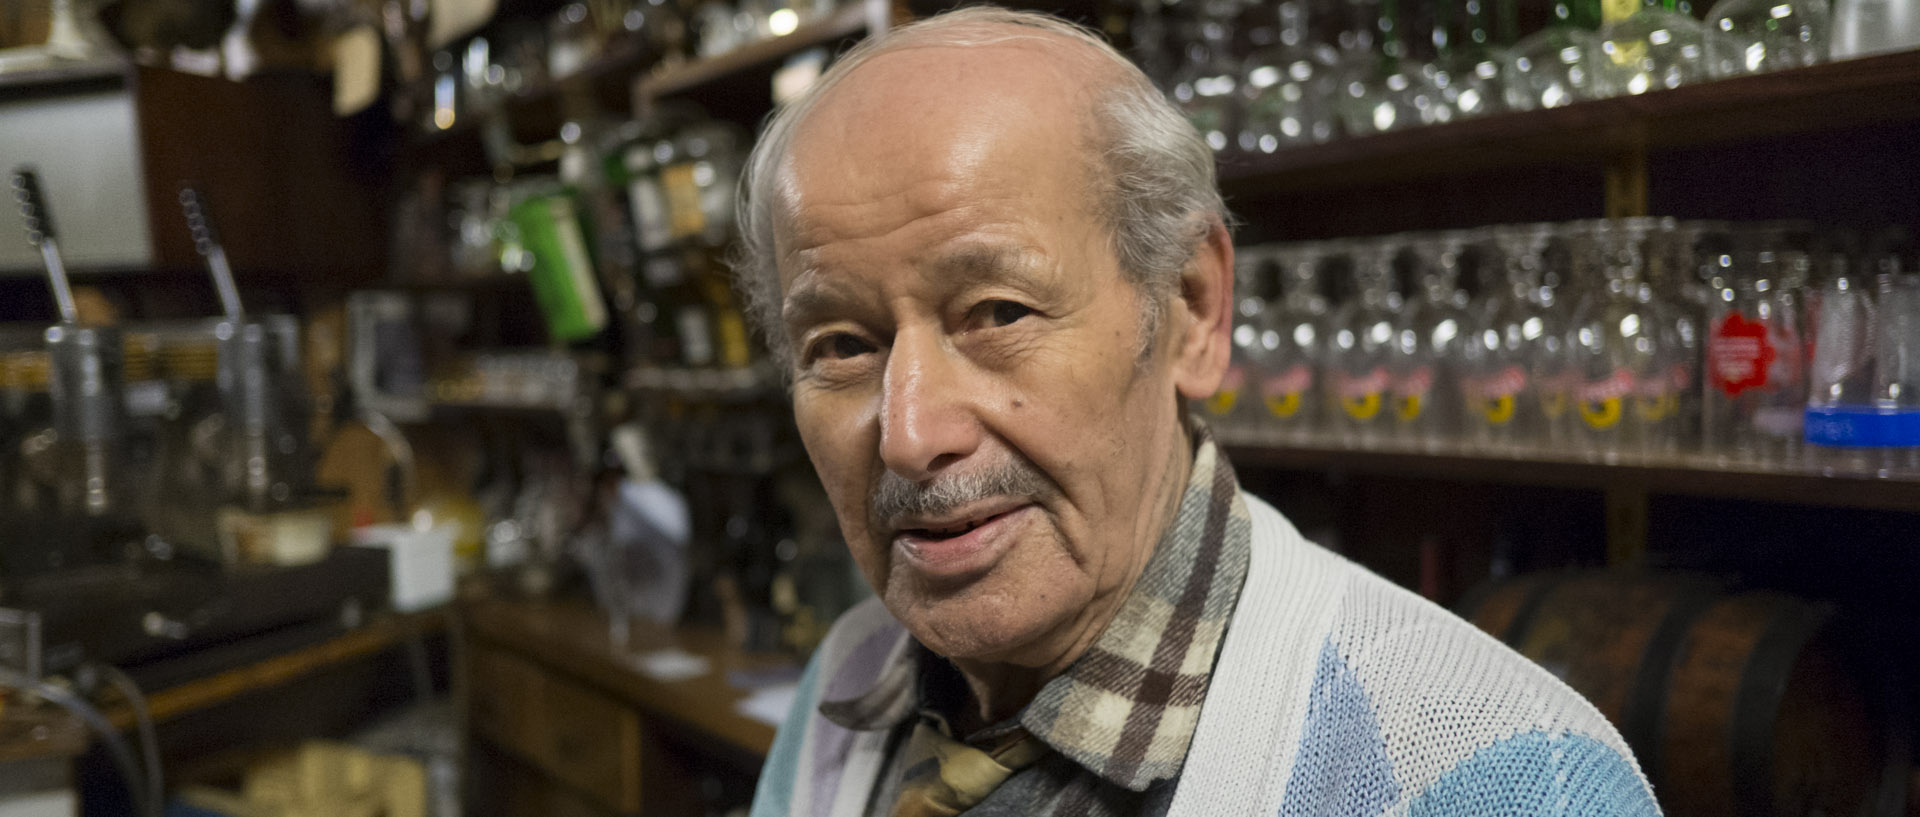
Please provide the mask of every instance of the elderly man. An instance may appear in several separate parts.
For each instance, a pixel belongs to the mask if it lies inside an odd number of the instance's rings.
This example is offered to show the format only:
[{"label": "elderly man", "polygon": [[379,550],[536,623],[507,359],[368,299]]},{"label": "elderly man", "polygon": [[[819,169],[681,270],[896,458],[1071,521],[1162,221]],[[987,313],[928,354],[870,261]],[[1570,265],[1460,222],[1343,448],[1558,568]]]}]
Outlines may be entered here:
[{"label": "elderly man", "polygon": [[1277,512],[1239,489],[1229,463],[1181,407],[1215,389],[1227,365],[1233,252],[1207,146],[1136,69],[1092,34],[1044,16],[973,7],[905,27],[856,48],[768,125],[743,181],[741,285],[776,354],[790,365],[796,421],[857,562],[879,597],[845,615],[815,655],[763,773],[753,815],[934,815],[1657,814],[1648,787],[1622,741],[1594,709],[1549,675],[1444,611],[1303,540]]}]

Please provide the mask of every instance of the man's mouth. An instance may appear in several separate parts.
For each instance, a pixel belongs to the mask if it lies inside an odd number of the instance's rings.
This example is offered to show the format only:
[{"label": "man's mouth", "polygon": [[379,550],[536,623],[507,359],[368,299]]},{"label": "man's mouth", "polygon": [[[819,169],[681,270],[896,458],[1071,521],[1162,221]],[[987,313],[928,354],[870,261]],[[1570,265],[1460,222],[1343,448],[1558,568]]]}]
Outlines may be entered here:
[{"label": "man's mouth", "polygon": [[928,520],[916,525],[911,521],[899,528],[893,540],[898,555],[918,573],[930,578],[960,579],[980,574],[991,568],[1016,539],[1026,512],[1036,507],[1028,504],[985,508],[980,512],[944,520]]}]

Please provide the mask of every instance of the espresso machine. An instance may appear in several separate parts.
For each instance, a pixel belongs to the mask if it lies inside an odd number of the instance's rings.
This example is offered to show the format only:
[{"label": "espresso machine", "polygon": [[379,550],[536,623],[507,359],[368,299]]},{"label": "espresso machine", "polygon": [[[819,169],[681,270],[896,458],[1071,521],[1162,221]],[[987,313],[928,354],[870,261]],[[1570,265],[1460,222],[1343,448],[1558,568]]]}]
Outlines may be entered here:
[{"label": "espresso machine", "polygon": [[189,189],[181,196],[189,228],[208,263],[225,313],[218,319],[115,327],[83,325],[37,176],[23,168],[14,172],[13,193],[27,224],[27,237],[42,255],[60,322],[37,331],[0,327],[0,588],[0,668],[31,678],[62,673],[93,661],[121,666],[143,684],[164,684],[336,634],[361,614],[384,603],[389,578],[386,553],[358,548],[332,549],[331,509],[312,481],[314,459],[300,411],[298,323],[289,316],[258,318],[245,313],[202,195]]}]

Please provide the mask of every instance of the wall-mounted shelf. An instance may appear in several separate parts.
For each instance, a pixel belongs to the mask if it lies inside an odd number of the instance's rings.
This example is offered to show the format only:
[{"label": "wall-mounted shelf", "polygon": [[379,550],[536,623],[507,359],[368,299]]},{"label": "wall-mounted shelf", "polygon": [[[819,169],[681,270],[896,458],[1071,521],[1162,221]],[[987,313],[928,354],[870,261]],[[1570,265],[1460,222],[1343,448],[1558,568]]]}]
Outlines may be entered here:
[{"label": "wall-mounted shelf", "polygon": [[1482,454],[1457,449],[1351,448],[1325,441],[1283,442],[1263,430],[1217,424],[1216,436],[1236,465],[1269,469],[1350,473],[1432,479],[1467,483],[1546,486],[1603,490],[1627,488],[1648,493],[1699,496],[1915,512],[1920,510],[1920,470],[1908,470],[1885,476],[1824,470],[1818,465],[1776,465],[1746,462],[1722,462],[1708,455],[1680,454],[1654,459],[1622,459],[1617,462],[1537,451],[1507,455]]},{"label": "wall-mounted shelf", "polygon": [[1584,102],[1558,108],[1502,114],[1282,150],[1273,154],[1228,154],[1220,160],[1221,185],[1230,198],[1414,181],[1443,176],[1553,164],[1601,164],[1619,156],[1649,150],[1693,146],[1920,118],[1920,51],[1910,51],[1722,80],[1646,94]]},{"label": "wall-mounted shelf", "polygon": [[871,9],[865,0],[845,3],[828,18],[802,26],[788,34],[748,43],[722,55],[663,67],[637,80],[633,89],[636,108],[649,101],[691,92],[745,71],[761,67],[811,48],[862,35],[870,30]]}]

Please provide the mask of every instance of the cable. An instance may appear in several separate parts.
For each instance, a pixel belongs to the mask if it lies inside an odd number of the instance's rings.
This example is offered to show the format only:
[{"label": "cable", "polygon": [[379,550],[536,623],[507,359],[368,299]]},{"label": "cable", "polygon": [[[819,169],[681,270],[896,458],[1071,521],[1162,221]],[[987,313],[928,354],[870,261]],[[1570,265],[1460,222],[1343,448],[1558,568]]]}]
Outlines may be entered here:
[{"label": "cable", "polygon": [[161,805],[165,804],[165,789],[157,738],[157,732],[146,698],[132,678],[115,666],[102,664],[99,669],[109,682],[126,698],[134,712],[142,751],[147,783],[149,802]]},{"label": "cable", "polygon": [[0,671],[0,685],[31,692],[66,709],[84,722],[105,742],[111,759],[122,776],[137,814],[153,817],[161,817],[156,804],[151,803],[140,781],[144,779],[137,765],[133,752],[122,735],[101,712],[74,692],[42,681],[32,680],[11,671]]}]

